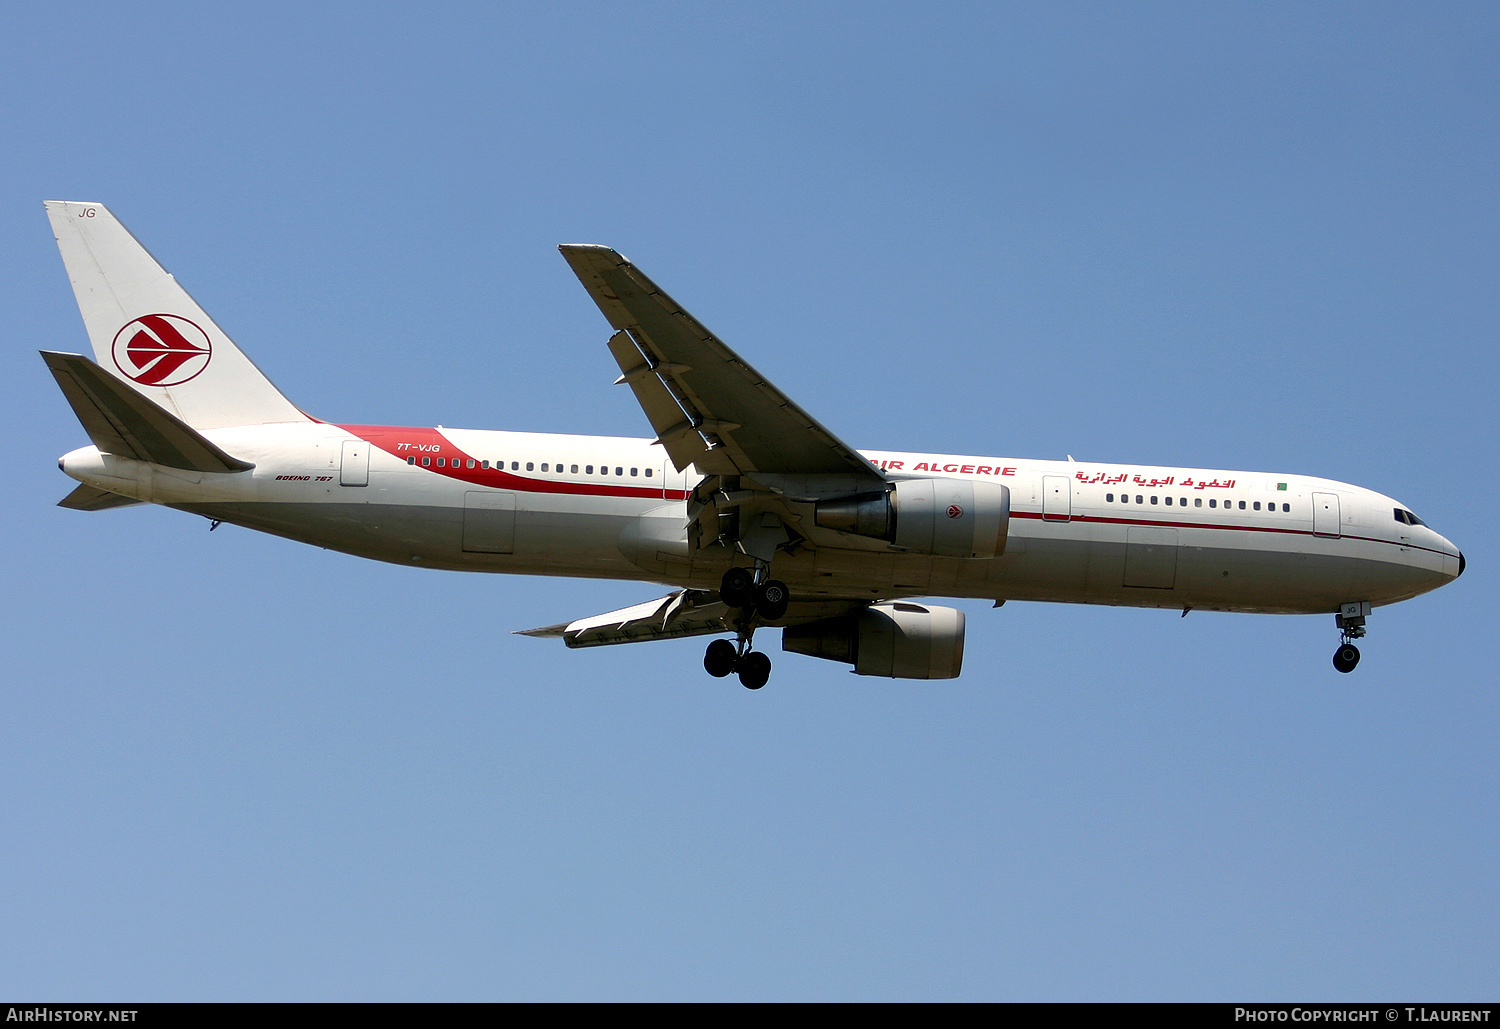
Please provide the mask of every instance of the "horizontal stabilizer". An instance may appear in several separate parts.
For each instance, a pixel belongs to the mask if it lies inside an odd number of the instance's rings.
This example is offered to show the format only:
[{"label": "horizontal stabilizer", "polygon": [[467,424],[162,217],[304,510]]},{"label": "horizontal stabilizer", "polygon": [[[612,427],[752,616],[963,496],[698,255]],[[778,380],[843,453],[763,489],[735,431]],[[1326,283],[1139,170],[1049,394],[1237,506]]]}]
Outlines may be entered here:
[{"label": "horizontal stabilizer", "polygon": [[207,472],[231,472],[251,469],[255,465],[230,456],[178,418],[83,356],[43,351],[42,356],[93,443],[103,452],[169,467]]},{"label": "horizontal stabilizer", "polygon": [[81,511],[96,511],[141,504],[145,502],[85,484],[79,486],[59,502],[57,506]]}]

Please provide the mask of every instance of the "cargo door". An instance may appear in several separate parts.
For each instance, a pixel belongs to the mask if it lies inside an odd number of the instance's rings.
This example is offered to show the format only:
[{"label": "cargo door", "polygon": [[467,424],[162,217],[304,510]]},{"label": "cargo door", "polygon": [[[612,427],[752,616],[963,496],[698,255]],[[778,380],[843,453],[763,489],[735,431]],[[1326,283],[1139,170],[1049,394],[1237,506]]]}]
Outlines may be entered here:
[{"label": "cargo door", "polygon": [[511,554],[514,550],[516,499],[514,492],[467,491],[465,501],[462,538],[462,551],[472,553]]},{"label": "cargo door", "polygon": [[1146,526],[1128,526],[1123,585],[1127,587],[1162,589],[1174,589],[1178,550],[1178,532],[1177,528]]}]

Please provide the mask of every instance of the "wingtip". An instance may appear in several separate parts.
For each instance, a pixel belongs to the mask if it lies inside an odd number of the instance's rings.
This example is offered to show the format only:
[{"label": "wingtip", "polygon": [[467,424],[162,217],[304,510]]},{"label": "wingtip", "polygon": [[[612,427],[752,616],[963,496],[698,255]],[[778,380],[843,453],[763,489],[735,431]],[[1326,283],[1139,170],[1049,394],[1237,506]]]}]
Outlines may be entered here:
[{"label": "wingtip", "polygon": [[516,635],[521,635],[539,638],[556,638],[562,636],[570,623],[560,623],[555,625],[525,630],[513,630],[511,634]]}]

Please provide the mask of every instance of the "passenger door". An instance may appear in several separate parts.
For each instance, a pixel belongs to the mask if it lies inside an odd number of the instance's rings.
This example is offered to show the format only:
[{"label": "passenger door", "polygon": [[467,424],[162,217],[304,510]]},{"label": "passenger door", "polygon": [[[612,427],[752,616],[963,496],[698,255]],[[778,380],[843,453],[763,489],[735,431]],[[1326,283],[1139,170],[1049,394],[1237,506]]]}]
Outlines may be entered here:
[{"label": "passenger door", "polygon": [[1313,528],[1315,535],[1333,538],[1339,538],[1341,534],[1340,500],[1337,494],[1329,493],[1313,493],[1312,498],[1313,502],[1314,524]]}]

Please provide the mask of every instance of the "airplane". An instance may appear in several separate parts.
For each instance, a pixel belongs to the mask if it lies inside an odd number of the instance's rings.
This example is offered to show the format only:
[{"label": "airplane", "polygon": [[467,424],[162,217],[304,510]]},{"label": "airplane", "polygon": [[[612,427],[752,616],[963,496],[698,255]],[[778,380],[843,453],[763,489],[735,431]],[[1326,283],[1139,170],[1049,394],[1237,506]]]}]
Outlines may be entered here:
[{"label": "airplane", "polygon": [[95,356],[43,351],[43,358],[93,443],[61,457],[60,469],[80,483],[59,505],[89,512],[148,502],[370,559],[423,568],[646,581],[669,587],[668,595],[624,609],[523,631],[577,648],[710,635],[704,670],[756,690],[770,679],[771,658],[753,644],[757,629],[781,628],[783,651],[850,664],[855,674],[908,679],[953,679],[962,671],[965,613],[926,602],[927,597],[1066,602],[1154,608],[1336,616],[1336,670],[1353,671],[1371,610],[1434,590],[1463,574],[1464,555],[1398,500],[1355,485],[1297,474],[855,450],[794,403],[620,254],[602,245],[561,245],[560,252],[613,329],[606,346],[654,432],[650,439],[323,422],[289,401],[101,203],[56,201],[45,205]]}]

